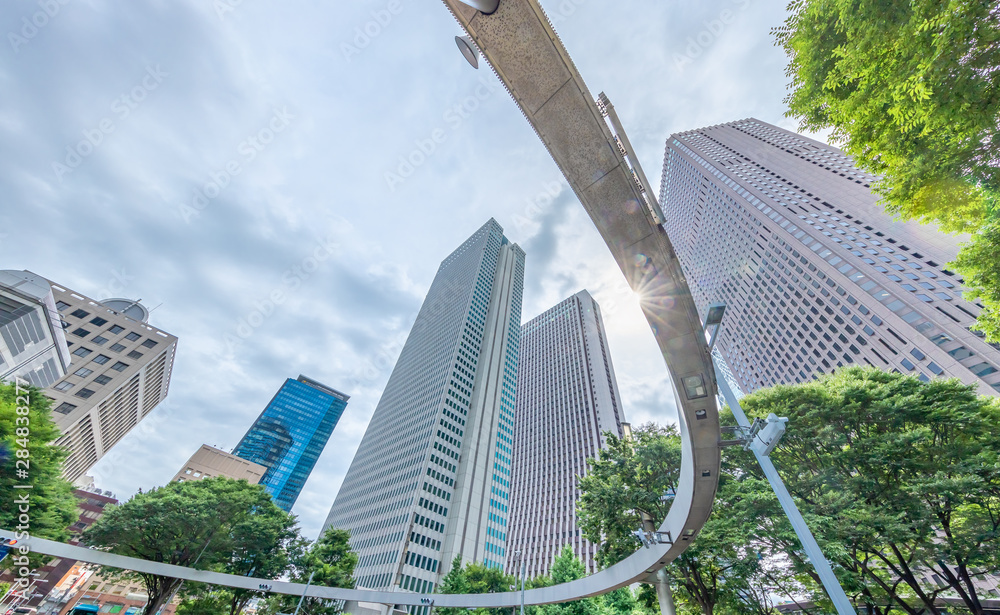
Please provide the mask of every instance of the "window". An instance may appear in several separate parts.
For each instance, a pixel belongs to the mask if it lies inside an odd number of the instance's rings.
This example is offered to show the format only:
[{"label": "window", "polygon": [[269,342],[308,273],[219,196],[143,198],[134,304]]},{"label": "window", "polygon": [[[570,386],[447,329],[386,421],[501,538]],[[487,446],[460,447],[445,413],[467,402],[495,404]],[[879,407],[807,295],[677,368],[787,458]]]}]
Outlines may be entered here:
[{"label": "window", "polygon": [[151,339],[146,339],[146,340],[142,342],[142,346],[146,347],[147,348],[151,348],[155,347],[157,344],[156,340]]},{"label": "window", "polygon": [[56,306],[58,311],[62,311],[71,306],[67,303],[62,301],[57,301]]},{"label": "window", "polygon": [[83,388],[74,395],[81,398],[86,399],[90,397],[94,394],[93,390],[87,388]]},{"label": "window", "polygon": [[108,376],[104,375],[100,375],[94,378],[94,382],[100,385],[106,384],[112,380],[112,378]]},{"label": "window", "polygon": [[105,355],[101,354],[97,356],[99,357],[93,358],[93,362],[101,365],[105,364],[110,361],[111,358]]},{"label": "window", "polygon": [[944,372],[943,371],[939,366],[932,362],[928,364],[928,369],[936,375],[940,375]]},{"label": "window", "polygon": [[93,373],[93,370],[92,370],[85,368],[81,368],[74,372],[74,375],[81,377],[86,377]]},{"label": "window", "polygon": [[133,350],[127,354],[128,357],[134,359],[138,359],[142,357],[143,356],[140,352]]},{"label": "window", "polygon": [[122,327],[118,325],[113,325],[110,329],[110,333],[115,334],[117,334],[125,330],[124,327]]},{"label": "window", "polygon": [[57,407],[56,407],[54,411],[59,413],[66,414],[70,413],[74,409],[78,406],[67,402],[63,402]]},{"label": "window", "polygon": [[99,317],[94,317],[90,322],[96,326],[101,326],[106,325],[108,321],[106,319]]},{"label": "window", "polygon": [[92,351],[83,347],[78,347],[72,354],[77,356],[84,357],[92,353]]},{"label": "window", "polygon": [[119,343],[116,343],[110,347],[110,350],[116,352],[120,352],[124,350],[127,347]]},{"label": "window", "polygon": [[76,328],[72,333],[77,336],[80,337],[85,337],[91,333],[90,331],[82,328]]},{"label": "window", "polygon": [[942,333],[935,336],[931,338],[931,341],[940,346],[949,342],[953,339],[947,335]]},{"label": "window", "polygon": [[66,391],[73,387],[73,384],[65,381],[55,384],[54,388],[59,391]]},{"label": "window", "polygon": [[72,316],[82,319],[89,315],[89,312],[86,311],[82,309],[78,309],[71,313]]},{"label": "window", "polygon": [[918,360],[922,360],[927,357],[926,356],[923,352],[916,348],[910,350],[911,355],[915,357]]},{"label": "window", "polygon": [[102,345],[106,343],[107,343],[108,339],[102,336],[97,336],[91,340],[94,344],[98,345]]},{"label": "window", "polygon": [[129,332],[124,338],[130,341],[135,341],[141,338],[141,335],[135,332]]},{"label": "window", "polygon": [[112,369],[120,372],[125,370],[128,366],[128,364],[124,363],[125,362],[118,361],[110,368]]},{"label": "window", "polygon": [[968,358],[974,356],[974,353],[965,347],[963,345],[948,352],[949,355],[960,361]]},{"label": "window", "polygon": [[997,372],[997,369],[985,362],[973,366],[969,368],[976,375],[981,377],[989,375]]}]

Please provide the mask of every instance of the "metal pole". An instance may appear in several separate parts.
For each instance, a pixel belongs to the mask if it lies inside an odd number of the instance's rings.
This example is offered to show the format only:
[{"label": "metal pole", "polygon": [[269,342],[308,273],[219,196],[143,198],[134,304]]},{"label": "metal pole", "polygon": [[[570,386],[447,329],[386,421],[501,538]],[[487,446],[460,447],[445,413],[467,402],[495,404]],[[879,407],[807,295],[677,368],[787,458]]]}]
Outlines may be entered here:
[{"label": "metal pole", "polygon": [[525,591],[525,583],[526,563],[522,554],[521,581],[521,596],[520,615],[524,615]]},{"label": "metal pole", "polygon": [[[853,606],[843,590],[828,561],[824,555],[769,457],[765,456],[754,450],[756,458],[773,489],[783,510],[791,523],[800,541],[807,556],[814,567],[828,595],[831,599],[839,615],[857,615],[857,611]],[[719,377],[716,382],[740,427],[749,428],[750,424],[743,410],[724,377]],[[714,356],[717,374],[723,371],[718,366],[719,360]]]},{"label": "metal pole", "polygon": [[315,571],[311,572],[305,589],[302,596],[299,601],[293,615],[298,615],[301,606],[305,598],[314,575]]},{"label": "metal pole", "polygon": [[669,577],[665,567],[657,571],[656,577],[657,581],[656,586],[656,590],[658,601],[660,605],[661,615],[674,615],[676,613],[669,581]]}]

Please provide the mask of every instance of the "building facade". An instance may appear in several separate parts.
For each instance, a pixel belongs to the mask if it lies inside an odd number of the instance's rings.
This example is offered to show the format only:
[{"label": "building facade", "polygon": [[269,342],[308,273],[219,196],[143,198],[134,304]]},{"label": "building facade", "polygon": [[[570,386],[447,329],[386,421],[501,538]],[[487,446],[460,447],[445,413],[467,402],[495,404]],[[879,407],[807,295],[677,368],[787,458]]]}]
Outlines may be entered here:
[{"label": "building facade", "polygon": [[0,380],[9,382],[18,378],[40,388],[45,388],[66,375],[71,359],[66,338],[51,286],[46,279],[27,271],[1,270],[0,275]]},{"label": "building facade", "polygon": [[327,443],[349,400],[349,396],[309,378],[301,375],[295,380],[288,378],[232,452],[235,456],[267,468],[259,482],[273,497],[276,504],[285,511],[290,511]]},{"label": "building facade", "polygon": [[184,466],[173,478],[171,482],[180,482],[196,480],[220,476],[246,481],[252,484],[258,484],[268,469],[264,466],[244,459],[208,445],[202,445],[191,457]]},{"label": "building facade", "polygon": [[58,313],[64,322],[72,361],[68,373],[43,391],[53,400],[53,417],[63,435],[55,443],[68,449],[70,454],[64,465],[64,476],[71,482],[82,476],[167,396],[177,342],[176,337],[148,324],[149,311],[138,302],[125,299],[110,299],[98,302],[51,282]]},{"label": "building facade", "polygon": [[[69,592],[59,590],[59,586],[71,587],[74,583],[66,584],[67,578],[80,569],[80,565],[74,560],[62,558],[54,558],[39,568],[30,591],[25,592],[24,606],[37,607],[40,612],[58,612]],[[92,487],[88,489],[74,489],[73,494],[77,500],[78,518],[68,529],[70,534],[68,544],[80,545],[80,538],[84,531],[101,517],[106,506],[119,504],[110,491],[103,491]],[[14,579],[8,570],[0,580],[9,582]]]},{"label": "building facade", "polygon": [[876,178],[856,168],[850,159],[838,149],[752,118],[672,135],[667,141],[660,200],[666,219],[664,226],[684,266],[694,298],[702,313],[712,301],[728,304],[717,347],[729,366],[731,382],[743,393],[780,383],[801,382],[849,363],[864,364],[915,375],[923,380],[941,376],[957,377],[985,394],[1000,395],[1000,348],[969,329],[983,307],[962,299],[962,279],[944,265],[957,255],[959,240],[920,223],[897,221],[883,211],[870,187]]},{"label": "building facade", "polygon": [[419,312],[324,526],[350,530],[352,547],[361,558],[354,574],[359,586],[375,589],[399,588],[412,591],[431,592],[456,556],[499,568],[504,564],[514,432],[514,405],[518,363],[524,251],[508,241],[496,220],[490,220],[442,262]]},{"label": "building facade", "polygon": [[578,479],[587,473],[587,458],[597,458],[599,450],[606,446],[605,431],[622,438],[623,412],[600,309],[596,301],[584,290],[563,301],[522,326],[517,390],[510,521],[507,542],[506,568],[508,573],[519,574],[523,567],[528,578],[548,573],[554,558],[567,543],[591,574],[597,570],[594,560],[597,546],[583,538],[577,523],[576,506],[579,499]]}]

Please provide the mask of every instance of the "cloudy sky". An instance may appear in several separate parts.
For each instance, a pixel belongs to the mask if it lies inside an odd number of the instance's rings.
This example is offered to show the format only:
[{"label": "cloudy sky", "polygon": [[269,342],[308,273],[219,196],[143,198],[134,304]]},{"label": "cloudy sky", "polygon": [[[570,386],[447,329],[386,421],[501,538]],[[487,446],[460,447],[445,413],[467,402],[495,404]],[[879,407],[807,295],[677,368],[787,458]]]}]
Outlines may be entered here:
[{"label": "cloudy sky", "polygon": [[[535,135],[489,70],[474,71],[460,56],[453,39],[460,28],[438,0],[356,0],[345,2],[238,0],[5,0],[0,7],[0,30],[7,34],[0,52],[0,269],[28,269],[91,297],[128,296],[154,309],[149,322],[180,337],[168,399],[93,469],[99,485],[121,497],[165,483],[203,442],[231,450],[286,377],[304,374],[352,395],[350,403],[294,509],[307,536],[317,535],[440,260],[492,216],[527,253],[523,319],[527,320],[584,287],[602,304],[627,417],[634,423],[675,419],[665,368],[636,304],[601,240]],[[685,2],[678,0],[541,0],[594,95],[604,90],[615,105],[649,178],[658,187],[665,138],[675,132],[751,116],[793,129],[784,116],[784,55],[772,45],[769,30],[783,21],[783,3],[748,0]],[[411,168],[401,162],[421,146],[430,153]],[[276,306],[266,300],[277,289],[286,299]]]}]

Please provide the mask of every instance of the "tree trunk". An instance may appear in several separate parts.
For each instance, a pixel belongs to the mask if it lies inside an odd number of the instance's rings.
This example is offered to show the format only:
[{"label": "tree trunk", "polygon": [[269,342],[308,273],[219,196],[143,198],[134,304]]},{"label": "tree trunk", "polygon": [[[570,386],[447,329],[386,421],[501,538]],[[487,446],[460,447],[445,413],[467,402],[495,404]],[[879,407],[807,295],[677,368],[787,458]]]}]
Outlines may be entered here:
[{"label": "tree trunk", "polygon": [[160,591],[155,593],[151,592],[146,605],[141,615],[156,615],[161,608],[172,598],[183,582],[181,579],[165,578],[164,582]]}]

